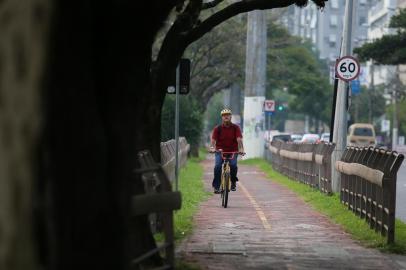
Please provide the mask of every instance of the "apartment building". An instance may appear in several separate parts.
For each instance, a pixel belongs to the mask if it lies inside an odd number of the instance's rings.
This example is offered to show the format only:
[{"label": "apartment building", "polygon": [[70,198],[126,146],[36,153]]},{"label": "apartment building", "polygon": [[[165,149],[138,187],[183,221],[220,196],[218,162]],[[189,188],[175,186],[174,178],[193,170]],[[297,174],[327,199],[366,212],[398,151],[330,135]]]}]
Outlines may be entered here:
[{"label": "apartment building", "polygon": [[[329,0],[326,4],[325,8],[322,12],[316,8],[315,4],[310,4],[304,8],[300,8],[293,6],[289,7],[280,20],[282,24],[286,26],[289,32],[294,35],[310,40],[314,46],[314,50],[318,52],[320,59],[324,59],[331,67],[332,72],[334,66],[335,60],[339,57],[342,37],[344,13],[345,7],[342,0]],[[353,48],[360,46],[368,40],[368,11],[371,5],[370,0],[359,0],[354,2],[356,3],[356,16],[354,17],[353,32]],[[362,69],[362,76],[361,80],[366,82],[365,75],[365,70]]]},{"label": "apartment building", "polygon": [[[397,0],[371,0],[371,7],[368,13],[368,41],[373,41],[385,35],[394,33],[394,30],[389,28],[390,18],[395,14],[397,7]],[[392,79],[395,74],[396,68],[395,66],[390,66],[374,65],[372,68],[372,63],[370,60],[367,64],[367,80],[369,85],[378,85],[386,83]]]}]

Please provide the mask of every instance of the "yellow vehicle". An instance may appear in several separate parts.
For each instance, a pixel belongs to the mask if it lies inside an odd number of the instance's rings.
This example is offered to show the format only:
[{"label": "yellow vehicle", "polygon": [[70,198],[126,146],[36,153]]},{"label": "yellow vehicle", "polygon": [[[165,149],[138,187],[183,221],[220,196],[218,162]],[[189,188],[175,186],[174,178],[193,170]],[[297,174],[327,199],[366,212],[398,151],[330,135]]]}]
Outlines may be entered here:
[{"label": "yellow vehicle", "polygon": [[372,124],[364,123],[355,123],[351,125],[350,125],[348,130],[347,141],[347,145],[352,146],[376,146],[377,142],[376,141],[376,137],[374,127]]}]

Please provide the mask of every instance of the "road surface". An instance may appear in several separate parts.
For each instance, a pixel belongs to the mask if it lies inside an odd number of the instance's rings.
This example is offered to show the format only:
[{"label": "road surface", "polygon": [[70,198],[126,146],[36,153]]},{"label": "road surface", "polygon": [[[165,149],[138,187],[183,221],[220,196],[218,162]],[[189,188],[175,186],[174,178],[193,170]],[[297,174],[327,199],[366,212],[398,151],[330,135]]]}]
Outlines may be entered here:
[{"label": "road surface", "polygon": [[396,213],[396,217],[400,219],[405,222],[406,222],[406,161],[404,160],[402,165],[398,172],[397,179],[397,186]]}]

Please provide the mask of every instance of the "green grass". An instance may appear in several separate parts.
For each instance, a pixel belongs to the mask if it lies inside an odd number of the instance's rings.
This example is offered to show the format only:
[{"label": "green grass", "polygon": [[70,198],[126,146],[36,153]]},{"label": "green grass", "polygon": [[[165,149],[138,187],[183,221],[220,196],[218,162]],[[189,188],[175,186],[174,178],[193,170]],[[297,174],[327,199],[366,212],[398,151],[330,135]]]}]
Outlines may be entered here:
[{"label": "green grass", "polygon": [[[182,194],[182,205],[181,209],[175,212],[174,219],[175,241],[178,242],[193,231],[193,217],[198,209],[200,203],[213,194],[204,190],[203,179],[203,169],[199,162],[204,160],[207,153],[203,150],[199,150],[199,158],[192,158],[188,159],[187,165],[181,169],[179,179],[179,189]],[[176,258],[176,269],[193,270],[201,269],[198,265],[184,260],[183,258]]]},{"label": "green grass", "polygon": [[[204,149],[200,149],[198,158],[189,158],[185,167],[181,168],[179,178],[179,191],[181,191],[182,199],[182,204],[180,210],[175,211],[174,216],[174,232],[175,242],[178,243],[193,231],[193,217],[198,209],[200,203],[213,194],[204,190],[203,179],[203,168],[199,163],[204,160],[207,153]],[[182,258],[176,258],[175,262],[176,264],[176,269],[193,270],[201,269],[198,265],[192,262],[186,261]],[[156,242],[163,242],[164,238],[163,233],[156,233],[154,236]]]},{"label": "green grass", "polygon": [[198,163],[205,158],[205,154],[202,150],[199,154],[199,158],[190,158],[185,167],[181,169],[179,180],[179,189],[182,195],[182,205],[181,209],[175,212],[174,218],[175,236],[175,240],[180,240],[191,232],[193,228],[193,216],[196,212],[200,203],[211,195],[211,193],[205,191],[203,183],[203,167]]},{"label": "green grass", "polygon": [[386,238],[382,237],[381,235],[370,229],[368,224],[365,220],[361,219],[350,211],[345,206],[340,203],[339,194],[334,194],[331,196],[327,196],[308,186],[298,182],[290,180],[289,178],[273,170],[271,165],[267,163],[264,159],[249,159],[238,162],[239,164],[254,165],[264,171],[271,180],[287,187],[293,191],[306,202],[318,211],[326,216],[335,223],[340,224],[345,231],[351,234],[353,238],[360,241],[365,246],[379,249],[384,252],[396,253],[401,254],[406,254],[406,224],[397,219],[395,223],[395,243],[390,245],[386,244]]},{"label": "green grass", "polygon": [[[203,179],[203,169],[199,162],[205,159],[206,153],[203,149],[200,149],[198,158],[193,157],[189,158],[185,167],[181,168],[179,178],[178,187],[182,197],[182,204],[180,210],[175,211],[174,216],[174,233],[175,241],[179,242],[182,239],[189,234],[190,234],[193,228],[193,217],[197,210],[200,203],[213,194],[204,190]],[[159,242],[163,241],[163,233],[156,233],[154,236],[156,241]]]}]

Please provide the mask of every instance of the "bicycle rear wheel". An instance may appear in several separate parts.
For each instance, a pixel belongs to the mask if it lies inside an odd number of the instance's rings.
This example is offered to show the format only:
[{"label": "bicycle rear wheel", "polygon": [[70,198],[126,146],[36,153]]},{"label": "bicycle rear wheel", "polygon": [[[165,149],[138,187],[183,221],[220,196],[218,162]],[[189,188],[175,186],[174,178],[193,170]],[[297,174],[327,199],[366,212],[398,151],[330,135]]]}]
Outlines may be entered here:
[{"label": "bicycle rear wheel", "polygon": [[228,202],[228,196],[230,189],[229,190],[230,180],[230,174],[228,173],[227,172],[224,176],[224,189],[222,195],[222,206],[225,208],[227,208]]}]

